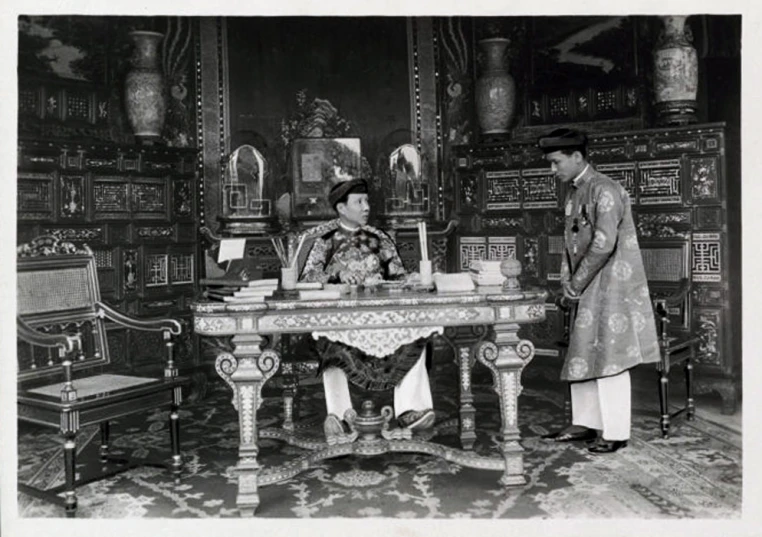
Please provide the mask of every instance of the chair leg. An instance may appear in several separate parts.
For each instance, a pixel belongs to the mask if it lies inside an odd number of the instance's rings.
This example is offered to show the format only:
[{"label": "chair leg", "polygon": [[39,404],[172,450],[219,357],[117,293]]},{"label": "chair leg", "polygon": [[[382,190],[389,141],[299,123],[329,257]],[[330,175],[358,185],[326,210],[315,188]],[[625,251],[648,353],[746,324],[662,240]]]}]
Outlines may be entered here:
[{"label": "chair leg", "polygon": [[302,409],[300,401],[300,378],[298,372],[294,379],[292,398],[292,420],[295,424],[301,415],[301,411]]},{"label": "chair leg", "polygon": [[685,364],[686,394],[686,420],[693,420],[695,415],[695,402],[693,396],[693,354],[687,359]]},{"label": "chair leg", "polygon": [[65,514],[67,518],[74,518],[77,510],[77,499],[75,490],[76,474],[76,432],[65,432],[64,453],[65,487]]},{"label": "chair leg", "polygon": [[107,421],[100,423],[100,434],[101,438],[100,451],[100,460],[102,464],[106,464],[108,461],[109,444],[110,434],[110,423]]},{"label": "chair leg", "polygon": [[460,436],[461,447],[465,450],[473,450],[476,438],[475,428],[476,410],[473,404],[474,399],[472,391],[471,376],[475,359],[472,355],[472,351],[471,347],[465,345],[458,348],[459,356],[460,385],[459,400]]},{"label": "chair leg", "polygon": [[660,421],[661,432],[663,438],[667,438],[669,434],[670,420],[668,401],[669,384],[668,369],[663,366],[659,371],[659,392],[661,416]]},{"label": "chair leg", "polygon": [[283,394],[283,420],[282,429],[289,431],[294,431],[294,404],[296,396],[296,386],[294,385],[285,390]]},{"label": "chair leg", "polygon": [[180,448],[179,408],[177,404],[172,404],[170,411],[170,435],[172,455],[172,474],[174,478],[175,484],[180,484],[180,480],[183,463]]},{"label": "chair leg", "polygon": [[571,383],[566,382],[566,387],[564,391],[564,415],[567,423],[572,423],[572,415],[571,392]]}]

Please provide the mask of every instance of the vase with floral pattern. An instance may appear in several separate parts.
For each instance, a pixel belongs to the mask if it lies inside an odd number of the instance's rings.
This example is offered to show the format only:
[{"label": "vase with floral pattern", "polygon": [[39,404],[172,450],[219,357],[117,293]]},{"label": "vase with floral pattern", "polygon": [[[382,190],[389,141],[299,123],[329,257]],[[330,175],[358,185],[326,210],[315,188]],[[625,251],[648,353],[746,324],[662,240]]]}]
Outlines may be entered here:
[{"label": "vase with floral pattern", "polygon": [[658,123],[663,125],[692,123],[696,121],[698,78],[698,61],[696,49],[692,45],[692,35],[685,25],[687,16],[663,16],[664,31],[661,35],[654,53],[654,85],[656,109]]},{"label": "vase with floral pattern", "polygon": [[514,115],[516,94],[515,81],[508,71],[506,53],[510,40],[506,38],[495,37],[480,40],[479,44],[484,60],[484,67],[480,76],[476,82],[475,97],[478,119],[483,134],[500,134],[509,132],[509,127]]},{"label": "vase with floral pattern", "polygon": [[165,84],[160,65],[159,47],[164,36],[160,33],[149,31],[134,31],[129,34],[134,42],[133,54],[130,60],[132,68],[126,75],[125,84],[125,105],[127,116],[135,136],[143,143],[150,144],[159,139],[162,133],[166,113]]}]

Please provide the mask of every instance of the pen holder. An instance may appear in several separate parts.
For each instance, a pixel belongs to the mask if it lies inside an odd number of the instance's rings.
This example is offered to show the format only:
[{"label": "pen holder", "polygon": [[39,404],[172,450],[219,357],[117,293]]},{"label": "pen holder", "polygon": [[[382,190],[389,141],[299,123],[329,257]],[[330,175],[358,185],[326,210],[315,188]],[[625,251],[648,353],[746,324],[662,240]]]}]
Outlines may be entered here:
[{"label": "pen holder", "polygon": [[421,260],[419,267],[420,281],[422,286],[428,286],[433,283],[432,268],[432,262],[429,260]]},{"label": "pen holder", "polygon": [[292,290],[296,289],[297,277],[297,272],[296,267],[282,267],[281,270],[281,288],[284,290]]}]

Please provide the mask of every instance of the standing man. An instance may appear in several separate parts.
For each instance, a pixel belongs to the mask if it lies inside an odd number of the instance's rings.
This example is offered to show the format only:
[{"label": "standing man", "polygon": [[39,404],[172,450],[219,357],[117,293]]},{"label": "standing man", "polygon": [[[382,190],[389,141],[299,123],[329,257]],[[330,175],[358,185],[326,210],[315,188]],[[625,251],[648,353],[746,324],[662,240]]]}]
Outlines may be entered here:
[{"label": "standing man", "polygon": [[561,269],[561,280],[565,298],[577,306],[561,378],[571,383],[572,425],[543,437],[559,442],[583,440],[595,441],[587,447],[591,453],[610,453],[626,446],[630,436],[631,414],[631,390],[629,370],[639,364],[657,362],[660,352],[647,282],[632,216],[629,195],[620,184],[595,170],[587,161],[587,137],[583,132],[562,128],[540,138],[538,143],[557,179],[569,186],[565,202],[565,248]]},{"label": "standing man", "polygon": [[[328,441],[345,432],[344,416],[346,411],[352,408],[348,380],[363,390],[380,391],[394,388],[394,407],[398,422],[403,427],[413,430],[429,428],[434,424],[435,418],[428,375],[425,363],[425,349],[428,338],[424,336],[394,349],[384,357],[370,356],[354,346],[320,337],[316,341],[323,381],[328,415],[323,425]],[[413,279],[416,275],[407,275],[394,243],[386,233],[367,225],[370,211],[367,182],[362,179],[352,179],[336,184],[329,193],[329,203],[337,211],[339,218],[323,226],[310,251],[301,276],[301,281],[329,283],[375,284],[383,280]]]}]

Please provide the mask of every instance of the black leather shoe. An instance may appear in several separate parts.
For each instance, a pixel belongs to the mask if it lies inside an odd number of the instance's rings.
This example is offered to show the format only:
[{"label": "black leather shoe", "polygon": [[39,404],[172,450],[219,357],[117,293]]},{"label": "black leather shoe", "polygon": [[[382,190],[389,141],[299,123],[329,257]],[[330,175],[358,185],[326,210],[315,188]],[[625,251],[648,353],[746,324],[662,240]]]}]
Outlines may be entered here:
[{"label": "black leather shoe", "polygon": [[565,432],[565,430],[558,431],[544,435],[541,438],[555,442],[589,441],[596,439],[598,434],[596,430],[592,429],[587,429],[577,432]]},{"label": "black leather shoe", "polygon": [[589,447],[588,446],[588,451],[595,454],[611,453],[615,452],[621,448],[625,447],[629,444],[627,440],[619,441],[609,441],[601,439]]}]

